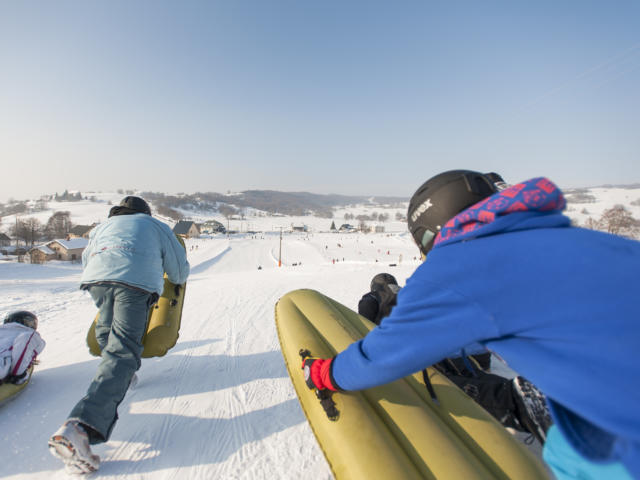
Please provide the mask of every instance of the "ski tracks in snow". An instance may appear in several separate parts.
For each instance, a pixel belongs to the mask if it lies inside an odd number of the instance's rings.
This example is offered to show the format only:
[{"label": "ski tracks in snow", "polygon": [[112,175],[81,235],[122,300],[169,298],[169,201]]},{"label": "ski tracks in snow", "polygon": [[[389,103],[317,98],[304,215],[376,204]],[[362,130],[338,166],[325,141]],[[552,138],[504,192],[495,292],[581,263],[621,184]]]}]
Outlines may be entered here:
[{"label": "ski tracks in snow", "polygon": [[[120,408],[122,418],[107,449],[101,474],[113,474],[115,478],[127,478],[133,473],[144,476],[153,472],[153,478],[173,478],[178,470],[184,478],[280,478],[289,476],[288,467],[298,465],[294,471],[302,471],[310,455],[302,457],[296,451],[306,444],[303,450],[311,450],[314,466],[320,472],[329,472],[325,461],[314,440],[310,442],[310,432],[292,388],[279,349],[273,316],[274,304],[287,290],[282,284],[283,271],[272,267],[257,272],[255,262],[270,255],[271,243],[253,241],[233,242],[222,250],[212,246],[216,261],[203,260],[188,282],[179,343],[163,358],[143,360],[139,385],[129,392]],[[295,450],[280,448],[293,441]],[[276,436],[280,441],[265,441]]]},{"label": "ski tracks in snow", "polygon": [[[355,305],[374,274],[384,267],[377,264],[329,264],[324,257],[325,246],[338,238],[330,235],[316,239],[285,236],[282,246],[283,267],[278,268],[272,252],[280,252],[279,237],[187,240],[187,253],[192,264],[178,344],[163,357],[142,360],[138,384],[128,392],[119,408],[120,418],[108,443],[94,446],[103,462],[96,476],[107,479],[194,479],[331,478],[331,473],[300,408],[280,351],[274,320],[274,304],[284,293],[299,288],[316,288],[346,304]],[[19,400],[3,407],[0,430],[12,432],[13,452],[34,451],[27,464],[10,461],[0,462],[0,477],[15,479],[66,478],[60,463],[46,452],[46,440],[82,396],[97,368],[98,359],[90,356],[85,345],[86,332],[97,310],[87,294],[78,290],[79,268],[70,268],[65,277],[59,266],[15,265],[18,282],[0,280],[4,290],[3,309],[25,308],[37,311],[42,321],[41,333],[48,343],[33,379]]]}]

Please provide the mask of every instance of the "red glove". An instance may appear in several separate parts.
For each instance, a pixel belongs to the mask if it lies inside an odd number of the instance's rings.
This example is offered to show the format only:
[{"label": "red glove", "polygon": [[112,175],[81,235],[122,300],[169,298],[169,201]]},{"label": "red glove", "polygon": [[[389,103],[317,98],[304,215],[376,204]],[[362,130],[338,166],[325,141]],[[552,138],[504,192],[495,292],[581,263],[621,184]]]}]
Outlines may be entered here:
[{"label": "red glove", "polygon": [[308,357],[303,360],[302,367],[307,385],[310,389],[316,388],[320,390],[328,389],[332,391],[337,391],[339,390],[331,376],[331,366],[333,359],[321,359],[310,357]]}]

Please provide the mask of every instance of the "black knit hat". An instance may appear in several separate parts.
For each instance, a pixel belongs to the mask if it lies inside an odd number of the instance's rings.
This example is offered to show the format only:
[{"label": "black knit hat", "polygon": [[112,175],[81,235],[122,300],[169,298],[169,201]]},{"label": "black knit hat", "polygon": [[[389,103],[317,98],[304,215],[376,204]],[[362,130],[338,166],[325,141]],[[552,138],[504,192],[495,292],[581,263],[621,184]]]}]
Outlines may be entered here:
[{"label": "black knit hat", "polygon": [[151,216],[151,211],[149,206],[145,200],[139,197],[135,196],[125,196],[121,201],[119,205],[112,208],[109,213],[109,217],[120,215],[127,215],[139,213],[143,213],[147,215]]},{"label": "black knit hat", "polygon": [[151,211],[149,206],[145,200],[139,197],[135,196],[128,196],[124,197],[120,203],[120,206],[126,207],[132,210],[149,215],[151,215]]}]

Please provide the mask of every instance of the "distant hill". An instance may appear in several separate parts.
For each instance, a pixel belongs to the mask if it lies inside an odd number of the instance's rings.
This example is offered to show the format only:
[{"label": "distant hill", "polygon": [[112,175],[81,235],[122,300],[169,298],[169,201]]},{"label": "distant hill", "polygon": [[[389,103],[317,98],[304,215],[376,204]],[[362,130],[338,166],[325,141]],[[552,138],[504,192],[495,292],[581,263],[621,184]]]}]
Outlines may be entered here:
[{"label": "distant hill", "polygon": [[640,183],[635,183],[633,184],[608,184],[600,185],[592,188],[612,188],[633,189],[640,189]]},{"label": "distant hill", "polygon": [[348,196],[333,194],[316,194],[305,192],[284,192],[269,190],[249,190],[243,192],[228,194],[224,194],[212,192],[176,195],[167,195],[163,193],[151,192],[142,192],[141,196],[152,202],[156,208],[209,211],[222,211],[226,206],[238,210],[250,208],[274,214],[293,216],[313,215],[331,219],[334,208],[342,207],[359,204],[394,205],[407,202],[408,198],[395,197]]},{"label": "distant hill", "polygon": [[[167,194],[159,192],[119,191],[107,192],[66,192],[61,195],[45,195],[37,199],[21,201],[12,200],[4,204],[0,203],[0,232],[11,232],[16,228],[18,216],[22,222],[34,218],[43,226],[47,224],[55,212],[69,212],[74,225],[91,225],[105,220],[110,206],[115,205],[126,195],[138,195],[144,197],[151,205],[154,215],[171,224],[183,219],[198,221],[214,219],[227,225],[236,221],[235,229],[247,228],[270,230],[294,223],[311,225],[316,230],[328,229],[332,222],[325,221],[331,219],[338,225],[342,222],[354,224],[360,221],[386,224],[387,231],[406,231],[406,214],[408,197],[354,196],[331,194],[318,194],[306,192],[285,192],[270,190],[250,190],[234,193],[199,192],[192,194]],[[567,202],[566,215],[570,217],[574,225],[611,231],[609,217],[615,213],[621,216],[620,221],[628,225],[622,234],[632,238],[640,238],[640,184],[628,185],[605,185],[597,187],[563,189]]]}]

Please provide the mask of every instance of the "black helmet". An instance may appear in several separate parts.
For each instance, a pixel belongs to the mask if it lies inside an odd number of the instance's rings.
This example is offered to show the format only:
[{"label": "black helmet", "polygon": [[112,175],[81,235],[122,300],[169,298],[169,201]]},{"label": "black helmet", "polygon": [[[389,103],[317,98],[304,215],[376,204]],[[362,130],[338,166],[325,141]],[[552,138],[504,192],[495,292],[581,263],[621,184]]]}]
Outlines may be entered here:
[{"label": "black helmet", "polygon": [[485,174],[485,175],[489,180],[493,182],[494,185],[498,191],[501,191],[509,187],[509,186],[504,180],[501,175],[494,172],[490,172]]},{"label": "black helmet", "polygon": [[371,282],[370,288],[372,292],[377,291],[382,289],[388,285],[398,285],[397,281],[394,276],[388,273],[381,273],[374,276]]},{"label": "black helmet", "polygon": [[135,196],[125,196],[120,203],[121,208],[122,206],[140,213],[151,215],[151,211],[149,206],[145,200],[139,197]]},{"label": "black helmet", "polygon": [[13,323],[18,323],[30,328],[36,330],[38,326],[38,319],[36,315],[28,311],[16,311],[7,315],[4,320],[4,324]]},{"label": "black helmet", "polygon": [[467,170],[452,170],[437,175],[428,180],[415,192],[410,201],[408,211],[408,228],[420,250],[425,255],[429,252],[437,235],[446,222],[462,211],[489,196],[499,191],[495,181],[502,178],[494,173],[488,174]]}]

